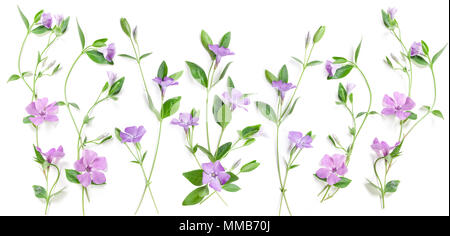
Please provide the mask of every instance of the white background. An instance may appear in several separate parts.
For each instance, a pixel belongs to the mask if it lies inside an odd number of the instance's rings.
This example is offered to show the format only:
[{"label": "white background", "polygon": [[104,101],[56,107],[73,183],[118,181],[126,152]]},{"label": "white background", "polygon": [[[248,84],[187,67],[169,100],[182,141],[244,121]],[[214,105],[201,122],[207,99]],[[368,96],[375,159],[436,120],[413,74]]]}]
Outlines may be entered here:
[{"label": "white background", "polygon": [[[63,100],[63,83],[69,67],[81,49],[74,19],[79,20],[89,44],[98,38],[107,37],[116,44],[118,53],[132,53],[131,45],[119,27],[119,17],[127,17],[131,25],[139,25],[139,39],[142,51],[154,53],[142,63],[153,94],[157,94],[156,86],[149,80],[155,76],[161,60],[167,60],[170,72],[187,69],[184,60],[194,61],[206,69],[210,59],[199,42],[200,30],[205,29],[216,43],[228,30],[232,32],[231,49],[237,55],[223,59],[224,63],[233,60],[229,73],[241,91],[256,94],[251,98],[274,104],[275,93],[264,77],[264,68],[276,72],[287,63],[291,82],[296,82],[300,69],[290,56],[303,57],[305,36],[308,31],[312,33],[321,25],[327,25],[326,34],[313,53],[313,59],[325,60],[333,56],[350,57],[362,37],[363,41],[359,63],[370,81],[374,94],[373,110],[381,111],[382,95],[399,91],[407,93],[407,78],[389,69],[383,62],[384,56],[400,50],[399,44],[382,24],[380,10],[396,6],[404,40],[408,46],[414,41],[426,40],[433,54],[448,42],[449,1],[311,1],[131,1],[2,1],[0,11],[2,26],[0,75],[1,129],[0,215],[43,215],[44,204],[34,197],[31,186],[37,184],[44,185],[45,181],[38,165],[32,161],[34,137],[33,129],[21,123],[31,96],[21,81],[6,84],[10,75],[17,72],[17,54],[26,31],[15,6],[19,4],[29,19],[40,9],[71,16],[69,31],[50,49],[49,56],[63,65],[63,70],[55,77],[44,79],[38,84],[39,94],[53,101]],[[325,137],[330,133],[338,134],[346,142],[347,127],[351,122],[345,110],[335,105],[338,81],[326,81],[323,65],[307,70],[298,93],[300,100],[293,115],[283,124],[281,132],[282,150],[287,150],[287,133],[291,130],[304,131],[313,130],[317,135],[313,149],[303,151],[300,166],[292,171],[288,181],[287,194],[294,215],[449,215],[449,103],[448,48],[435,66],[438,85],[437,109],[441,110],[447,120],[430,116],[416,129],[403,146],[403,154],[394,165],[389,178],[402,180],[398,192],[387,198],[387,210],[380,210],[379,197],[367,189],[365,178],[374,179],[372,164],[375,156],[369,146],[375,136],[394,144],[398,134],[398,126],[394,119],[377,116],[370,117],[357,143],[347,177],[353,179],[353,183],[324,204],[319,203],[318,193],[323,186],[311,176],[319,167],[319,162],[323,155],[337,153]],[[233,153],[224,163],[228,167],[241,157],[244,163],[255,159],[262,163],[260,168],[250,174],[242,175],[238,183],[242,190],[237,193],[222,193],[230,206],[226,208],[216,196],[201,206],[181,207],[182,200],[194,187],[180,174],[196,168],[196,164],[185,148],[182,129],[165,123],[152,187],[162,215],[276,215],[280,196],[275,166],[275,126],[258,114],[253,105],[248,112],[237,110],[223,140],[235,140],[235,130],[261,122],[266,135],[251,146]],[[143,147],[153,154],[157,132],[157,122],[145,104],[141,79],[136,65],[128,60],[116,58],[114,67],[96,65],[84,56],[74,69],[69,82],[69,100],[79,104],[83,112],[75,112],[79,122],[106,80],[106,70],[113,70],[127,78],[118,101],[102,104],[94,112],[95,120],[86,130],[89,137],[133,125],[144,125],[148,131],[142,142]],[[104,145],[91,148],[108,159],[107,186],[90,187],[91,203],[86,205],[87,215],[132,215],[144,186],[138,166],[130,163],[131,157],[125,147],[115,140]],[[66,154],[60,165],[71,169],[75,159],[76,135],[66,109],[61,106],[58,124],[45,124],[40,133],[41,146],[46,149],[63,144]],[[168,97],[183,95],[180,111],[188,111],[194,106],[203,110],[205,90],[186,73],[180,80],[180,86],[169,88]],[[81,215],[81,193],[79,187],[69,183],[63,178],[58,187],[68,186],[66,192],[51,204],[50,215]],[[432,102],[432,82],[429,70],[414,67],[413,98],[420,107]],[[22,63],[23,71],[31,70],[36,60],[37,49],[44,47],[47,38],[31,36],[25,47]],[[361,76],[355,71],[346,79],[357,84],[355,99],[358,112],[366,109],[368,95]],[[140,211],[140,215],[156,215],[148,195]],[[205,144],[204,116],[200,116],[202,127],[197,129],[196,141]],[[212,121],[210,128],[213,140],[217,140],[219,129]],[[225,90],[225,83],[221,83],[212,93],[219,94]],[[151,163],[151,154],[146,163],[148,169]]]}]

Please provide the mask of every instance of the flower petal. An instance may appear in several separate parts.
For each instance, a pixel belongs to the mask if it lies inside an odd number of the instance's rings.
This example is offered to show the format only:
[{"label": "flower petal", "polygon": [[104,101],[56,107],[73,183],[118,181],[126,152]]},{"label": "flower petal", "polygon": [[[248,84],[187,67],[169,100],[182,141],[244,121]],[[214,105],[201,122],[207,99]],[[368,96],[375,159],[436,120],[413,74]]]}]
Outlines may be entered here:
[{"label": "flower petal", "polygon": [[93,171],[92,174],[92,181],[96,184],[104,184],[106,181],[106,177],[105,177],[104,173],[96,171]]},{"label": "flower petal", "polygon": [[81,175],[78,175],[77,178],[82,186],[87,187],[91,184],[91,178],[90,173],[87,172]]}]

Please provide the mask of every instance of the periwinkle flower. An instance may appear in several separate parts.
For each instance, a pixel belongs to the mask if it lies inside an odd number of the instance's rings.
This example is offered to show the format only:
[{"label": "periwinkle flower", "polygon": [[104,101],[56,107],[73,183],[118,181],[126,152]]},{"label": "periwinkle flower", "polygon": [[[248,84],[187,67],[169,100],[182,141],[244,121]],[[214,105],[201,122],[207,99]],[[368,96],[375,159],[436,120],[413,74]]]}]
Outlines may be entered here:
[{"label": "periwinkle flower", "polygon": [[355,84],[351,83],[347,83],[346,88],[346,90],[347,94],[351,94],[353,90],[356,86]]},{"label": "periwinkle flower", "polygon": [[411,57],[417,56],[419,55],[423,55],[424,53],[423,54],[422,44],[419,42],[413,42],[412,46],[411,44],[410,53]]},{"label": "periwinkle flower", "polygon": [[388,156],[393,149],[399,145],[399,142],[398,142],[393,146],[392,147],[387,144],[387,142],[383,141],[380,142],[378,139],[379,138],[375,138],[372,143],[371,147],[376,153],[378,157],[384,157]]},{"label": "periwinkle flower", "polygon": [[40,23],[45,27],[49,29],[51,29],[52,28],[53,18],[51,14],[52,13],[44,13],[41,15],[41,19]]},{"label": "periwinkle flower", "polygon": [[77,175],[77,178],[83,187],[88,187],[92,182],[97,185],[106,183],[106,176],[100,171],[106,171],[107,167],[106,157],[98,157],[97,153],[93,151],[89,150],[83,150],[83,154],[81,159],[75,162],[74,166],[75,170],[83,174]]},{"label": "periwinkle flower", "polygon": [[48,105],[48,98],[40,98],[42,99],[38,99],[30,104],[26,107],[26,111],[32,116],[28,119],[36,126],[37,126],[41,124],[45,121],[54,122],[58,121],[58,117],[56,115],[58,112],[58,107],[55,102],[52,103]]},{"label": "periwinkle flower", "polygon": [[54,15],[55,22],[57,26],[61,25],[62,22],[64,18],[65,17],[61,14],[56,14],[58,15]]},{"label": "periwinkle flower", "polygon": [[65,154],[62,146],[60,145],[57,149],[55,148],[50,149],[49,151],[44,153],[41,149],[42,148],[36,147],[36,148],[45,158],[48,163],[53,164],[57,164],[59,160],[65,156]]},{"label": "periwinkle flower", "polygon": [[288,91],[297,87],[291,83],[284,83],[284,82],[280,80],[278,81],[273,81],[272,83],[272,87],[273,87],[279,91],[281,96],[281,99],[284,100],[285,94]]},{"label": "periwinkle flower", "polygon": [[222,57],[230,55],[234,55],[234,53],[229,49],[224,47],[220,47],[220,46],[216,44],[214,45],[209,45],[209,49],[216,55],[216,63],[215,67],[217,67],[220,62]]},{"label": "periwinkle flower", "polygon": [[329,77],[333,77],[337,69],[337,66],[330,61],[328,59],[325,64],[325,68],[327,72]]},{"label": "periwinkle flower", "polygon": [[224,92],[222,95],[222,96],[225,101],[231,105],[231,109],[233,112],[236,108],[237,107],[244,109],[245,111],[249,111],[244,107],[250,104],[250,99],[245,96],[238,90],[234,88],[230,90],[232,91],[230,92]]},{"label": "periwinkle flower", "polygon": [[325,155],[321,161],[321,166],[325,167],[320,169],[316,172],[316,174],[319,178],[326,179],[328,184],[331,185],[338,183],[341,179],[339,176],[341,176],[345,175],[348,171],[348,170],[345,163],[346,158],[345,155],[335,154],[331,156]]},{"label": "periwinkle flower", "polygon": [[111,85],[115,84],[114,83],[117,79],[117,74],[111,71],[107,71],[107,75],[109,80],[109,84]]},{"label": "periwinkle flower", "polygon": [[313,141],[312,138],[308,135],[303,136],[302,132],[290,131],[288,137],[288,138],[292,144],[296,146],[299,149],[308,148],[312,148],[311,142]]},{"label": "periwinkle flower", "polygon": [[402,94],[398,92],[394,92],[394,98],[390,97],[387,95],[384,96],[383,101],[383,106],[385,107],[382,111],[383,116],[384,115],[396,115],[400,120],[404,120],[408,118],[411,114],[409,111],[413,109],[415,105],[414,101],[409,97],[404,94]]},{"label": "periwinkle flower", "polygon": [[225,170],[221,164],[220,161],[218,161],[214,162],[206,163],[202,164],[203,174],[202,182],[204,185],[207,184],[213,189],[219,192],[220,192],[222,188],[221,186],[227,183],[231,176],[227,173],[226,174]]},{"label": "periwinkle flower", "polygon": [[190,127],[200,125],[196,122],[200,121],[198,117],[191,117],[193,116],[189,113],[180,113],[179,115],[179,119],[175,119],[175,117],[171,122],[171,124],[176,125],[183,127],[186,133],[187,133]]},{"label": "periwinkle flower", "polygon": [[110,62],[112,62],[112,61],[114,57],[116,52],[115,45],[113,42],[106,47],[102,48],[99,51],[104,54],[103,55],[106,60]]},{"label": "periwinkle flower", "polygon": [[397,8],[388,8],[387,12],[389,15],[391,20],[394,20],[395,16],[395,15],[397,12]]},{"label": "periwinkle flower", "polygon": [[165,92],[167,88],[167,87],[172,86],[180,84],[179,83],[173,79],[169,77],[167,77],[161,78],[157,77],[152,80],[155,82],[160,86],[162,95],[164,96]]},{"label": "periwinkle flower", "polygon": [[133,126],[125,128],[124,132],[121,131],[120,133],[120,137],[122,141],[122,143],[139,143],[146,132],[145,128],[142,126],[136,127],[138,126]]}]

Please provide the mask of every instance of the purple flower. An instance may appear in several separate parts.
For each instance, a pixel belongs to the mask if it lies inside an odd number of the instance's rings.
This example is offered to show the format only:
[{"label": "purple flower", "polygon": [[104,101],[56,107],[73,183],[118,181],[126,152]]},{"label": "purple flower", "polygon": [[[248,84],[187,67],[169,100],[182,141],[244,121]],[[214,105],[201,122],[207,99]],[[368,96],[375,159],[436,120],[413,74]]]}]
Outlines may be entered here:
[{"label": "purple flower", "polygon": [[103,53],[104,57],[107,61],[112,62],[112,61],[114,57],[116,52],[115,45],[113,42],[106,47],[100,49],[99,52]]},{"label": "purple flower", "polygon": [[411,57],[419,55],[423,55],[424,53],[423,54],[422,44],[419,42],[414,42],[411,46],[410,51]]},{"label": "purple flower", "polygon": [[236,107],[238,107],[244,109],[245,111],[249,111],[243,106],[245,106],[250,104],[250,100],[239,91],[237,89],[233,88],[230,93],[228,92],[224,92],[222,95],[223,99],[231,105],[231,110],[234,111]]},{"label": "purple flower", "polygon": [[58,149],[53,148],[48,151],[49,152],[44,153],[41,149],[42,148],[36,147],[36,148],[46,159],[47,162],[51,164],[57,164],[58,161],[65,156],[65,154],[62,146],[59,146]]},{"label": "purple flower", "polygon": [[76,171],[81,172],[86,172],[77,176],[77,178],[83,187],[88,187],[92,182],[97,185],[106,183],[106,179],[105,174],[99,171],[106,171],[107,167],[106,157],[98,157],[96,152],[89,150],[83,150],[83,154],[81,159],[75,162],[74,167]]},{"label": "purple flower", "polygon": [[56,20],[56,25],[57,25],[59,26],[62,22],[64,18],[65,17],[61,14],[58,14],[54,16],[55,22]]},{"label": "purple flower", "polygon": [[178,85],[179,83],[173,79],[169,77],[165,77],[164,79],[157,77],[152,80],[155,82],[159,85],[161,89],[162,95],[164,95],[167,88],[167,87],[175,85]]},{"label": "purple flower", "polygon": [[187,133],[190,127],[200,125],[197,123],[199,119],[198,117],[191,117],[193,116],[189,113],[180,113],[179,115],[179,119],[173,119],[171,122],[171,124],[176,125],[178,125],[184,128],[185,132]]},{"label": "purple flower", "polygon": [[40,98],[42,99],[38,99],[34,102],[33,102],[26,107],[26,111],[33,117],[28,118],[33,124],[37,126],[41,124],[45,121],[54,122],[58,121],[58,117],[56,115],[58,112],[58,107],[55,102],[48,105],[48,98]]},{"label": "purple flower", "polygon": [[384,141],[379,142],[378,138],[375,138],[371,147],[376,153],[378,157],[384,157],[388,156],[393,149],[399,145],[399,142],[398,142],[392,147],[391,147]]},{"label": "purple flower", "polygon": [[355,84],[351,83],[347,83],[346,88],[347,94],[351,94],[353,90],[356,86]]},{"label": "purple flower", "polygon": [[215,162],[207,163],[202,164],[203,174],[202,184],[209,184],[210,187],[219,192],[222,190],[221,186],[227,183],[231,176],[225,172],[225,170],[221,164],[219,160]]},{"label": "purple flower", "polygon": [[311,144],[313,140],[312,139],[309,135],[302,136],[304,135],[301,132],[291,131],[290,131],[288,137],[288,138],[292,144],[293,144],[299,149],[308,148],[312,148]]},{"label": "purple flower", "polygon": [[215,67],[217,67],[220,62],[221,58],[225,56],[232,55],[234,55],[234,53],[230,51],[230,49],[224,47],[220,47],[220,46],[216,44],[217,45],[209,45],[209,49],[216,55],[216,63]]},{"label": "purple flower", "polygon": [[52,27],[52,23],[53,19],[51,13],[44,13],[41,15],[41,19],[40,23],[45,27],[49,29],[53,28]]},{"label": "purple flower", "polygon": [[284,83],[284,82],[280,80],[278,81],[273,81],[272,83],[272,87],[273,87],[279,91],[281,95],[281,99],[284,100],[285,94],[288,91],[297,87],[291,83]]},{"label": "purple flower", "polygon": [[345,175],[348,171],[348,170],[345,163],[346,158],[345,155],[335,154],[333,156],[325,155],[321,161],[321,165],[326,168],[322,168],[317,171],[316,174],[319,178],[326,179],[329,185],[333,185],[339,182],[342,179],[337,175],[341,176]]},{"label": "purple flower", "polygon": [[331,61],[327,60],[325,64],[325,68],[327,72],[329,77],[333,77],[337,69],[337,66],[332,63]]},{"label": "purple flower", "polygon": [[107,73],[109,80],[109,84],[111,85],[115,84],[114,83],[117,79],[117,74],[113,72],[109,71],[107,71]]},{"label": "purple flower", "polygon": [[146,132],[145,128],[143,126],[135,127],[137,126],[133,126],[125,128],[124,132],[120,132],[120,136],[123,144],[128,142],[131,143],[139,143]]},{"label": "purple flower", "polygon": [[388,8],[387,12],[389,15],[391,20],[394,20],[395,16],[395,15],[397,12],[397,8]]},{"label": "purple flower", "polygon": [[394,92],[394,98],[392,98],[387,95],[384,96],[383,101],[383,106],[386,107],[382,110],[382,114],[387,115],[393,115],[395,114],[400,120],[404,120],[408,118],[409,117],[411,113],[406,111],[412,110],[415,106],[415,104],[413,100],[405,95],[398,92]]}]

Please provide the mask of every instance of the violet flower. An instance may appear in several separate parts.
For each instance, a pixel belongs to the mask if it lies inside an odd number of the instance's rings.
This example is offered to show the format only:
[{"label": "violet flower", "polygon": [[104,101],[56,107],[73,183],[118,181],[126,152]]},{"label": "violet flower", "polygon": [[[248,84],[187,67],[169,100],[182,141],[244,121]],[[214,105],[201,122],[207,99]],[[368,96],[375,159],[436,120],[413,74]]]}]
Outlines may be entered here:
[{"label": "violet flower", "polygon": [[422,44],[419,42],[415,42],[411,45],[410,52],[411,57],[417,56],[419,55],[423,55],[424,53],[423,54]]},{"label": "violet flower", "polygon": [[62,14],[58,14],[54,16],[55,21],[57,26],[61,25],[62,21],[63,21],[64,17]]},{"label": "violet flower", "polygon": [[104,57],[107,61],[112,62],[112,61],[114,57],[116,52],[115,45],[113,42],[106,47],[100,49],[99,52],[103,53]]},{"label": "violet flower", "polygon": [[230,51],[230,49],[224,47],[220,47],[220,46],[216,44],[214,45],[209,45],[209,49],[216,55],[216,63],[215,67],[217,67],[220,62],[222,57],[230,55],[234,55],[234,53]]},{"label": "violet flower", "polygon": [[219,160],[215,162],[207,163],[202,164],[203,174],[202,184],[209,184],[210,187],[219,192],[220,192],[222,188],[221,186],[227,183],[231,176],[225,172],[225,170],[221,164]]},{"label": "violet flower", "polygon": [[291,83],[284,83],[284,82],[280,80],[278,81],[273,81],[272,83],[272,87],[273,87],[279,91],[281,96],[281,99],[284,100],[285,94],[288,91],[297,87]]},{"label": "violet flower", "polygon": [[308,148],[312,148],[311,144],[313,140],[312,139],[309,135],[302,136],[304,135],[301,132],[291,131],[290,130],[288,137],[291,143],[295,145],[298,149]]},{"label": "violet flower", "polygon": [[111,85],[115,84],[114,83],[117,79],[117,74],[113,72],[109,71],[107,71],[107,73],[109,80],[109,84]]},{"label": "violet flower", "polygon": [[391,20],[394,20],[395,16],[395,15],[397,12],[397,8],[388,8],[387,12],[389,15]]},{"label": "violet flower", "polygon": [[328,59],[325,64],[325,68],[327,72],[329,77],[333,77],[337,69],[337,66],[330,61]]},{"label": "violet flower", "polygon": [[65,154],[62,146],[60,145],[57,149],[53,148],[48,151],[49,152],[44,153],[41,149],[42,148],[36,147],[36,148],[46,159],[47,162],[51,164],[57,164],[59,160],[65,156]]},{"label": "violet flower", "polygon": [[96,152],[89,150],[83,150],[83,154],[81,159],[75,162],[74,167],[76,171],[81,172],[86,172],[77,176],[77,178],[83,187],[88,187],[92,182],[97,185],[106,183],[106,179],[105,174],[99,171],[106,171],[107,167],[106,157],[98,157]]},{"label": "violet flower", "polygon": [[319,169],[316,173],[316,174],[319,178],[326,179],[329,185],[333,185],[339,182],[342,179],[338,176],[342,176],[345,175],[348,171],[348,170],[345,163],[346,158],[345,155],[335,154],[333,156],[325,155],[321,161],[321,165],[326,168],[323,168]]},{"label": "violet flower", "polygon": [[120,134],[120,138],[121,136],[122,143],[139,143],[146,132],[145,128],[143,126],[135,127],[137,126],[133,126],[125,128],[124,132],[121,131]]},{"label": "violet flower", "polygon": [[54,122],[58,121],[58,117],[56,115],[58,112],[58,107],[55,102],[52,103],[48,105],[48,98],[40,98],[42,99],[38,99],[30,104],[26,107],[26,111],[32,116],[28,119],[36,126],[37,126],[41,124],[45,121]]},{"label": "violet flower", "polygon": [[385,157],[389,155],[391,151],[399,145],[399,142],[398,142],[392,147],[391,147],[384,141],[379,142],[378,138],[375,138],[371,147],[376,153],[378,157]]},{"label": "violet flower", "polygon": [[351,94],[353,90],[356,86],[355,84],[351,83],[347,83],[346,88],[347,94]]},{"label": "violet flower", "polygon": [[40,23],[45,27],[49,29],[53,28],[52,27],[52,23],[53,19],[51,13],[44,13],[41,15],[41,19]]},{"label": "violet flower", "polygon": [[250,104],[250,99],[245,96],[238,90],[234,88],[230,90],[232,91],[230,92],[224,92],[222,95],[223,99],[228,103],[231,105],[231,109],[233,112],[236,108],[237,107],[244,109],[245,111],[249,111],[243,106],[246,106]]},{"label": "violet flower", "polygon": [[180,113],[179,115],[179,119],[175,119],[175,117],[171,122],[171,124],[176,125],[183,127],[186,133],[187,133],[190,127],[200,125],[196,122],[200,121],[198,117],[191,117],[193,116],[189,113]]},{"label": "violet flower", "polygon": [[180,84],[179,83],[173,79],[169,77],[164,77],[163,79],[158,77],[154,78],[153,81],[157,83],[160,87],[162,95],[164,96],[165,92],[167,88],[167,87],[172,86]]},{"label": "violet flower", "polygon": [[396,115],[400,120],[404,120],[408,118],[409,117],[411,113],[407,111],[414,109],[415,105],[415,104],[413,100],[405,95],[398,92],[394,92],[394,98],[392,98],[387,95],[384,96],[383,101],[383,106],[385,107],[382,111],[383,116],[384,115]]}]

